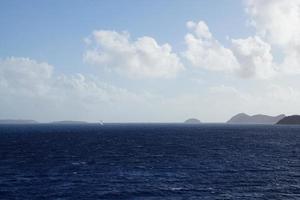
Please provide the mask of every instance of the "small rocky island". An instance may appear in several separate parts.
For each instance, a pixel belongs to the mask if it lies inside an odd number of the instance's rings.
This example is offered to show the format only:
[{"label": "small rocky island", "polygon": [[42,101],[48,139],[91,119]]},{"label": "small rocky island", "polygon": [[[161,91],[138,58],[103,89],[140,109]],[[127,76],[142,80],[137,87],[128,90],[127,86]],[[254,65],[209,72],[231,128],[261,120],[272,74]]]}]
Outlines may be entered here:
[{"label": "small rocky island", "polygon": [[201,121],[195,118],[189,118],[191,119],[187,119],[184,123],[189,124],[200,124],[201,122]]},{"label": "small rocky island", "polygon": [[285,117],[278,122],[277,124],[286,125],[298,125],[296,124],[300,125],[300,115],[292,115],[294,116],[289,116]]}]

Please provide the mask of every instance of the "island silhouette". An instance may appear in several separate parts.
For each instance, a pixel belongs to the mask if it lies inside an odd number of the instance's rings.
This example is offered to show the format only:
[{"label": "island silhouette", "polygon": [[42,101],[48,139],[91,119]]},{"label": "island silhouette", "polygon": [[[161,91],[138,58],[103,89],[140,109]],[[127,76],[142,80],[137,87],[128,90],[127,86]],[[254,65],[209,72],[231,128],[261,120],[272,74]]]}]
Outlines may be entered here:
[{"label": "island silhouette", "polygon": [[[235,115],[226,122],[223,123],[230,124],[264,124],[268,125],[283,124],[292,124],[290,125],[296,124],[300,124],[300,115],[297,115],[287,116],[283,114],[275,116],[263,115],[264,114],[249,115],[245,113],[240,113],[236,115]],[[35,121],[37,120],[25,119],[0,119],[0,124],[38,124],[41,122]],[[51,124],[64,124],[68,125],[77,124],[89,124],[89,122],[83,121],[67,120],[63,120],[61,121],[44,122],[42,123]],[[200,124],[202,123],[199,119],[195,118],[190,118],[186,120],[183,122],[186,124]]]},{"label": "island silhouette", "polygon": [[244,113],[239,113],[231,118],[231,119],[226,122],[229,124],[276,124],[277,122],[285,117],[286,116],[282,114],[277,116],[270,116],[261,114],[253,115],[251,116]]},{"label": "island silhouette", "polygon": [[191,124],[200,124],[201,122],[201,121],[195,118],[190,118],[186,120],[185,119],[184,123]]},{"label": "island silhouette", "polygon": [[277,122],[277,124],[287,125],[300,124],[300,115],[291,115],[293,116],[289,116],[285,117]]}]

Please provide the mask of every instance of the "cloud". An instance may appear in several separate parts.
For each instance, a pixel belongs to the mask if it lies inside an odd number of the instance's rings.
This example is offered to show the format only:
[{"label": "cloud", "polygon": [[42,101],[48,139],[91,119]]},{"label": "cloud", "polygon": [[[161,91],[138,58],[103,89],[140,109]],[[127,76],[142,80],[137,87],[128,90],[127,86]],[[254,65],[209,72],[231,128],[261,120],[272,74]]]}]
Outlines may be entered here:
[{"label": "cloud", "polygon": [[298,43],[296,44],[300,44],[300,37],[299,39],[300,31],[300,0],[263,0],[247,0],[246,5],[246,10],[250,17],[251,23],[256,29],[259,35],[263,37],[268,39],[268,42],[282,46]]},{"label": "cloud", "polygon": [[280,68],[281,71],[286,74],[293,75],[299,75],[300,73],[300,45],[299,48],[289,48],[285,50],[285,55],[282,63],[279,64]]},{"label": "cloud", "polygon": [[184,67],[180,61],[179,57],[173,52],[171,46],[168,44],[159,45],[156,40],[150,37],[141,37],[134,41],[131,41],[129,33],[125,32],[121,32],[121,33],[113,31],[100,30],[98,31],[94,31],[91,37],[87,39],[88,43],[92,43],[85,53],[84,58],[85,61],[98,67],[114,70],[122,74],[125,74],[132,78],[171,78],[176,76],[178,72],[184,69]]},{"label": "cloud", "polygon": [[34,60],[27,58],[22,58],[11,57],[4,59],[0,59],[0,87],[3,89],[9,87],[9,92],[12,93],[16,92],[39,93],[43,93],[47,90],[47,86],[46,82],[50,80],[53,72],[53,67],[46,63],[42,62],[40,63]]},{"label": "cloud", "polygon": [[[149,99],[149,95],[143,94],[137,94],[124,89],[105,83],[90,75],[85,75],[80,73],[74,74],[61,74],[55,72],[53,66],[44,62],[39,62],[29,58],[10,57],[5,59],[0,59],[0,118],[30,118],[44,121],[69,119],[76,120],[87,120],[94,121],[99,119],[115,121],[130,120],[137,120],[139,115],[144,112],[153,112],[142,107],[149,105],[145,99]],[[128,112],[137,108],[137,110],[129,116],[127,116]]]},{"label": "cloud", "polygon": [[[300,8],[300,0],[246,0],[245,6],[249,19],[250,23],[255,29],[255,34],[246,38],[231,39],[232,45],[227,48],[223,47],[213,36],[210,32],[205,22],[201,21],[197,23],[188,21],[187,26],[193,32],[186,35],[186,41],[188,48],[184,56],[195,66],[212,71],[237,72],[238,75],[244,78],[248,78],[269,79],[278,76],[295,75],[300,74]],[[273,52],[277,52],[274,60],[273,56]]]},{"label": "cloud", "polygon": [[282,85],[281,80],[276,83],[251,85],[253,88],[252,92],[246,88],[239,88],[228,85],[213,85],[216,83],[208,83],[206,87],[199,88],[199,92],[190,92],[184,91],[167,96],[164,94],[158,94],[146,92],[135,92],[103,82],[96,77],[79,73],[75,74],[64,74],[56,72],[54,67],[46,63],[27,58],[22,58],[13,57],[0,60],[0,118],[24,118],[35,119],[45,121],[70,119],[73,120],[84,120],[93,121],[100,120],[117,122],[118,121],[135,122],[176,121],[180,122],[190,117],[196,117],[204,121],[211,121],[216,122],[225,120],[234,114],[240,112],[246,112],[253,115],[257,110],[262,113],[270,114],[291,113],[297,112],[296,108],[300,107],[299,100],[300,93],[299,86],[294,88],[292,84]]},{"label": "cloud", "polygon": [[250,78],[254,77],[260,79],[267,79],[275,75],[275,66],[273,63],[273,57],[271,53],[271,46],[267,43],[257,36],[244,39],[235,39],[231,40],[232,43],[230,48],[226,48],[223,46],[214,38],[205,22],[201,21],[197,23],[191,21],[187,22],[187,27],[193,32],[188,34],[184,37],[188,48],[183,54],[184,56],[193,66],[211,71],[220,71],[237,75],[243,78]]},{"label": "cloud", "polygon": [[[246,10],[250,17],[251,23],[257,30],[256,34],[247,38],[243,38],[231,39],[231,45],[225,48],[213,35],[204,21],[194,22],[189,20],[186,25],[190,32],[185,35],[185,42],[187,49],[181,53],[181,58],[174,52],[169,44],[159,45],[152,37],[141,37],[134,41],[131,40],[129,33],[125,32],[108,31],[102,30],[93,32],[91,36],[85,39],[85,41],[88,47],[84,55],[84,60],[88,63],[101,68],[127,75],[132,78],[170,78],[174,77],[185,68],[180,60],[184,57],[186,61],[196,68],[212,72],[222,72],[228,74],[237,75],[242,78],[246,78],[269,79],[281,73],[290,74],[300,73],[300,46],[299,37],[293,32],[300,33],[300,28],[295,28],[299,21],[298,12],[299,8],[298,1],[282,1],[274,0],[266,1],[248,0],[246,4]],[[276,63],[273,58],[273,45],[277,45],[281,48],[284,55],[282,63]],[[286,26],[289,33],[280,29]]]},{"label": "cloud", "polygon": [[266,1],[256,0],[246,0],[246,10],[250,17],[251,23],[256,29],[258,35],[273,46],[281,50],[283,56],[283,60],[281,63],[277,63],[281,72],[289,74],[300,74],[300,36],[300,0],[270,0]]},{"label": "cloud", "polygon": [[261,38],[257,36],[253,37],[249,37],[245,39],[232,39],[232,50],[240,64],[239,74],[243,77],[257,77],[262,79],[266,79],[274,76],[276,72],[275,67],[273,61],[273,57],[271,53],[271,46],[267,43],[261,40]]},{"label": "cloud", "polygon": [[[191,21],[187,23],[187,27],[193,32],[187,34],[185,38],[187,46],[187,50],[184,55],[190,63],[194,66],[211,71],[221,71],[229,73],[235,73],[244,78],[269,79],[279,75],[291,75],[300,74],[300,8],[300,0],[270,0],[266,1],[258,0],[246,0],[246,11],[249,16],[250,23],[255,29],[255,34],[247,38],[239,38],[231,40],[231,46],[226,48],[214,38],[205,22],[201,21],[197,23]],[[272,53],[276,51],[276,59],[274,59]]]},{"label": "cloud", "polygon": [[212,71],[220,71],[231,72],[240,67],[235,57],[230,49],[226,48],[219,43],[212,35],[208,27],[204,21],[200,21],[196,23],[192,21],[187,22],[187,27],[191,32],[185,35],[185,42],[187,46],[187,50],[182,54],[193,66],[204,69]]},{"label": "cloud", "polygon": [[294,106],[298,101],[300,96],[300,94],[299,90],[296,89],[291,86],[283,86],[276,84],[271,84],[268,86],[268,90],[267,97],[269,98],[274,100],[272,101],[275,101],[289,103],[293,102]]}]

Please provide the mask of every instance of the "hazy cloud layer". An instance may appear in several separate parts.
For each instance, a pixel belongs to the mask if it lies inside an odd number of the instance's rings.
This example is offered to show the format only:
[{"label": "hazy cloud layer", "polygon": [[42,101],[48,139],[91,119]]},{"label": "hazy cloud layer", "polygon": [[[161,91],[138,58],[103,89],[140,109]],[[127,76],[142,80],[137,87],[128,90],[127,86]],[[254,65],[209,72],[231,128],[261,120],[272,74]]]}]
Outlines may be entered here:
[{"label": "hazy cloud layer", "polygon": [[[119,113],[131,107],[145,105],[147,104],[143,101],[143,93],[139,96],[133,93],[128,92],[126,89],[118,88],[100,81],[97,78],[80,74],[74,74],[68,75],[55,73],[52,66],[46,63],[42,63],[28,58],[20,58],[13,57],[0,60],[0,107],[1,111],[0,118],[31,118],[43,120],[65,119],[88,120],[99,120],[103,118],[113,120],[121,119],[110,113]],[[132,119],[128,116],[128,120]]]},{"label": "hazy cloud layer", "polygon": [[287,85],[281,85],[275,83],[255,86],[256,91],[243,91],[235,87],[223,85],[213,85],[207,88],[202,88],[200,93],[189,93],[187,92],[168,97],[162,94],[138,93],[130,91],[101,82],[98,78],[86,75],[80,74],[67,75],[63,74],[57,74],[51,65],[26,58],[14,58],[1,59],[0,64],[0,75],[1,79],[0,92],[0,107],[1,111],[0,118],[28,118],[46,121],[67,119],[97,121],[95,120],[116,121],[180,121],[192,116],[197,117],[205,121],[221,121],[225,120],[238,112],[247,112],[251,114],[256,110],[267,114],[291,113],[295,112],[295,106],[300,107],[299,98],[300,98],[299,87],[294,87]]},{"label": "hazy cloud layer", "polygon": [[0,59],[0,82],[1,92],[5,91],[11,93],[18,93],[39,94],[43,94],[47,89],[47,83],[51,78],[53,71],[53,67],[46,63],[39,63],[34,60],[27,58],[21,58],[11,57],[6,59]]}]

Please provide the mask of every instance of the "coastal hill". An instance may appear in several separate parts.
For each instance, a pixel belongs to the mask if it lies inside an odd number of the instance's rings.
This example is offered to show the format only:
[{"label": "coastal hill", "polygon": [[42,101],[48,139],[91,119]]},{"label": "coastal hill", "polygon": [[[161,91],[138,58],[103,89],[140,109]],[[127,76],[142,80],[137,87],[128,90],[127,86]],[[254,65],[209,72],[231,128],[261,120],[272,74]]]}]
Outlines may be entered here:
[{"label": "coastal hill", "polygon": [[289,116],[285,117],[279,121],[278,120],[277,124],[281,124],[284,125],[284,124],[288,125],[288,124],[292,125],[295,124],[293,125],[299,124],[300,126],[300,115],[292,115],[294,116]]},{"label": "coastal hill", "polygon": [[251,116],[244,113],[241,113],[234,116],[228,121],[226,122],[229,124],[275,124],[279,121],[285,117],[285,115],[271,116],[259,114]]},{"label": "coastal hill", "polygon": [[27,120],[11,119],[2,119],[1,121],[0,119],[0,124],[37,124],[38,122],[34,120]]},{"label": "coastal hill", "polygon": [[189,118],[191,119],[187,119],[184,123],[191,124],[197,124],[201,123],[201,121],[195,118]]}]

